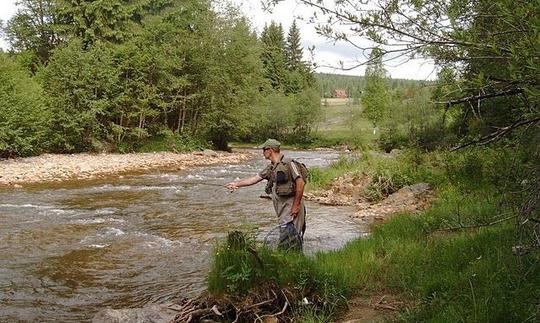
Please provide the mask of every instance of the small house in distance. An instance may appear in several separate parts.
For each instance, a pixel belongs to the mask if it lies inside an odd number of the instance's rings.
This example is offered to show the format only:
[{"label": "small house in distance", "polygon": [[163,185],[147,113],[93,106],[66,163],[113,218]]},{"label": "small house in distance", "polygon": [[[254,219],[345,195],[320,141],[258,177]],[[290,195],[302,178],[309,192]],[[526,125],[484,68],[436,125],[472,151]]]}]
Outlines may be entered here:
[{"label": "small house in distance", "polygon": [[348,98],[347,91],[343,89],[334,89],[332,93],[332,97],[335,98]]}]

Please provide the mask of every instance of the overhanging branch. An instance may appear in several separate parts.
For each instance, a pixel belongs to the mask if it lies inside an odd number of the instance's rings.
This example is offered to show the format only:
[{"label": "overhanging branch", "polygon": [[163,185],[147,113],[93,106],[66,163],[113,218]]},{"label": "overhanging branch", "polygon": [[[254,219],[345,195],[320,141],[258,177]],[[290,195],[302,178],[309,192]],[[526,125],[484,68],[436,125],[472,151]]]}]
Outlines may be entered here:
[{"label": "overhanging branch", "polygon": [[468,103],[489,98],[495,97],[506,96],[515,95],[523,93],[525,91],[521,88],[515,88],[517,89],[513,89],[505,91],[494,93],[487,94],[483,95],[479,95],[471,96],[455,100],[451,100],[446,102],[443,102],[448,106],[450,106],[459,104],[464,103]]},{"label": "overhanging branch", "polygon": [[496,131],[481,138],[477,140],[473,141],[467,143],[451,149],[451,151],[456,151],[463,148],[473,145],[477,144],[481,145],[485,145],[495,141],[501,138],[512,131],[519,127],[535,123],[540,122],[540,116],[538,116],[533,118],[525,120],[518,121],[511,125],[506,127],[501,128]]}]

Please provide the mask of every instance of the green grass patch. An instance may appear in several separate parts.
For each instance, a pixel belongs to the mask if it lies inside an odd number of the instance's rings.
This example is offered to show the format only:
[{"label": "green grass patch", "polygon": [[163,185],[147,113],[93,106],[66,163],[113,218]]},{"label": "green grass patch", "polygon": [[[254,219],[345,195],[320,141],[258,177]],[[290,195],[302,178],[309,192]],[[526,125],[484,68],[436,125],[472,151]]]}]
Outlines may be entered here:
[{"label": "green grass patch", "polygon": [[[374,227],[370,237],[350,242],[342,250],[320,253],[310,259],[301,255],[279,254],[264,250],[258,251],[263,266],[248,253],[244,256],[232,254],[223,259],[219,247],[212,271],[212,290],[224,293],[244,292],[270,282],[296,290],[300,297],[320,297],[330,307],[296,307],[296,314],[305,316],[304,322],[330,322],[335,320],[334,313],[344,304],[343,299],[359,293],[392,293],[410,305],[397,315],[396,320],[406,322],[531,322],[540,320],[538,302],[540,295],[540,254],[535,252],[519,257],[512,254],[512,247],[517,244],[518,231],[515,221],[510,217],[516,213],[515,204],[509,202],[508,195],[498,189],[512,187],[512,182],[518,180],[522,170],[518,167],[508,168],[508,160],[494,149],[481,149],[458,154],[434,153],[418,155],[414,152],[406,152],[395,158],[378,157],[350,160],[341,160],[327,170],[312,171],[313,183],[325,185],[339,174],[350,172],[381,174],[387,177],[401,176],[410,182],[427,181],[437,187],[437,195],[431,207],[421,214],[400,214],[384,224]],[[475,169],[481,171],[489,169],[507,170],[506,175],[486,173],[471,180]],[[494,225],[486,224],[505,219],[511,219]],[[233,287],[239,281],[243,282],[242,288]]]},{"label": "green grass patch", "polygon": [[310,145],[313,147],[331,147],[343,145],[347,145],[352,148],[364,147],[368,145],[378,138],[379,134],[373,134],[374,127],[372,123],[362,116],[362,110],[361,106],[357,104],[337,105],[330,104],[322,107],[323,115],[321,122],[316,127],[316,129],[312,135],[312,140]]},{"label": "green grass patch", "polygon": [[[344,285],[339,283],[338,277],[325,271],[321,271],[314,259],[295,252],[285,252],[270,250],[257,244],[251,234],[236,231],[229,233],[227,240],[215,246],[211,269],[207,278],[207,285],[209,292],[220,298],[226,298],[237,300],[248,295],[248,292],[252,294],[262,294],[264,289],[275,288],[279,294],[279,290],[287,290],[291,308],[294,313],[309,313],[318,317],[328,317],[338,308],[344,304]],[[310,305],[300,305],[303,298],[310,299]]]}]

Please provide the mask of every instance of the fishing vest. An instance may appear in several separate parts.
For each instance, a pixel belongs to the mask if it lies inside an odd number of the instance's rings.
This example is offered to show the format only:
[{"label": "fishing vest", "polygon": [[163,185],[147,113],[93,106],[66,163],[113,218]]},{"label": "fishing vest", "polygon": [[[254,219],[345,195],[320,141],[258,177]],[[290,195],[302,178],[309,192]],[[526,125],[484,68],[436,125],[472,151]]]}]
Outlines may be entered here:
[{"label": "fishing vest", "polygon": [[[276,164],[274,168],[273,168],[266,186],[265,192],[270,195],[275,184],[275,191],[278,196],[291,196],[295,194],[296,190],[296,185],[295,181],[292,177],[291,163],[294,162],[297,167],[299,174],[303,177],[304,181],[307,181],[307,169],[304,164],[298,162],[293,159],[289,158],[282,158],[279,163]],[[306,175],[304,174],[306,171]]]}]

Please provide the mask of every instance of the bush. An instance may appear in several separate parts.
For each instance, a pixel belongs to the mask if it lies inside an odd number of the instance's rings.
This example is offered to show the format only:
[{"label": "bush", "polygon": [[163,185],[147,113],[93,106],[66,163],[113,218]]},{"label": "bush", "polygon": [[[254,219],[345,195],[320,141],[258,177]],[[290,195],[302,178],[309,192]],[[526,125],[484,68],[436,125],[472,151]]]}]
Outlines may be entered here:
[{"label": "bush", "polygon": [[201,150],[208,147],[208,144],[201,139],[181,134],[175,133],[168,129],[164,129],[156,135],[145,140],[133,146],[131,150],[134,150],[138,152],[156,152],[163,151],[186,152],[197,150]]},{"label": "bush", "polygon": [[378,140],[378,144],[381,149],[388,153],[395,149],[401,149],[409,145],[409,139],[408,135],[401,130],[394,126],[390,126],[381,130],[380,136]]},{"label": "bush", "polygon": [[[230,297],[241,297],[248,292],[271,286],[278,288],[286,288],[298,301],[305,297],[311,300],[316,300],[318,304],[323,304],[327,310],[338,305],[343,299],[344,292],[343,287],[334,275],[321,271],[313,259],[294,252],[289,253],[277,251],[273,251],[263,247],[258,247],[253,234],[235,231],[228,233],[227,240],[215,246],[213,261],[207,279],[208,290],[215,295],[226,295]],[[295,306],[295,302],[291,302],[290,306]]]},{"label": "bush", "polygon": [[102,43],[97,43],[89,50],[83,52],[81,41],[75,40],[55,50],[48,65],[42,70],[40,75],[45,90],[50,98],[52,111],[56,121],[52,130],[55,134],[53,138],[55,150],[62,152],[77,152],[91,150],[93,140],[105,140],[109,123],[107,122],[111,112],[115,106],[115,100],[120,96],[116,93],[118,76],[113,63],[112,49]]},{"label": "bush", "polygon": [[42,89],[38,83],[28,76],[26,72],[8,57],[8,55],[0,52],[0,157],[23,156],[36,155],[48,147],[50,134],[49,129],[52,120],[50,110],[46,104]]}]

